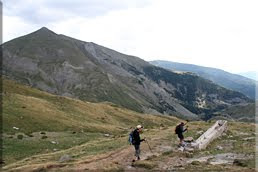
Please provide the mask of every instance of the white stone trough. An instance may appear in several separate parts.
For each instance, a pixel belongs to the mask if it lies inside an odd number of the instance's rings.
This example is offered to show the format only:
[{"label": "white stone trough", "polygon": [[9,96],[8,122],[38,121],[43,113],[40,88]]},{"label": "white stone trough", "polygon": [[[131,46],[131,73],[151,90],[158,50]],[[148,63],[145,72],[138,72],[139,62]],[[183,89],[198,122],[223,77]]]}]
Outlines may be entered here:
[{"label": "white stone trough", "polygon": [[201,150],[201,149],[205,149],[208,145],[211,142],[215,139],[222,135],[223,132],[227,130],[227,121],[223,120],[217,120],[216,123],[203,134],[195,141],[189,144],[191,145],[188,145],[187,143],[186,147],[190,147]]}]

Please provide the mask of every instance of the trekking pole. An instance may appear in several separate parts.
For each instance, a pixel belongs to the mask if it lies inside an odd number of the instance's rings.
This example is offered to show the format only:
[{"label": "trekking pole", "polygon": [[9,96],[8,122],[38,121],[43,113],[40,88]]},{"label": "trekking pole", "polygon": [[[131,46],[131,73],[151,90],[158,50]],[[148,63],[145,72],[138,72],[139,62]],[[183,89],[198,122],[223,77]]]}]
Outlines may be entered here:
[{"label": "trekking pole", "polygon": [[153,153],[154,154],[147,140],[145,140],[148,145],[149,148],[152,154]]}]

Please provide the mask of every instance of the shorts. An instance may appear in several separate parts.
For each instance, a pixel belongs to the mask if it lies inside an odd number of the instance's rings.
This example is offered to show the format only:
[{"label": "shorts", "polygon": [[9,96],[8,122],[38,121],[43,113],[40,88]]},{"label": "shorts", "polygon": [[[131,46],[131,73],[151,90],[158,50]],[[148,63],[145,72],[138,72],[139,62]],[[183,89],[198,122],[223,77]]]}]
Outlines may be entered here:
[{"label": "shorts", "polygon": [[181,140],[185,139],[184,138],[183,134],[181,133],[182,134],[178,134],[178,138]]}]

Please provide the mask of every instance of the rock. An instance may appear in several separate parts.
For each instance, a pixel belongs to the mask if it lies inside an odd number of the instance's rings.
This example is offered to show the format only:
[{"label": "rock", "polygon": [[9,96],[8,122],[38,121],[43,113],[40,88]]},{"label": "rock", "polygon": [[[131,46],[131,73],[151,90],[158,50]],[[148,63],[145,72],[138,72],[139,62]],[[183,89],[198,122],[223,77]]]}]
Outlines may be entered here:
[{"label": "rock", "polygon": [[185,147],[184,150],[185,151],[190,152],[194,152],[194,149],[189,147]]},{"label": "rock", "polygon": [[53,151],[58,151],[58,149],[54,148]]},{"label": "rock", "polygon": [[214,125],[208,129],[205,133],[198,138],[195,142],[198,146],[198,148],[199,150],[204,149],[208,146],[209,143],[221,136],[224,131],[226,131],[227,127],[227,121],[223,120],[219,120],[217,121],[216,121]]},{"label": "rock", "polygon": [[52,144],[57,144],[57,142],[55,141],[51,141]]},{"label": "rock", "polygon": [[179,149],[178,147],[178,150],[183,152],[184,151],[184,147],[180,147]]},{"label": "rock", "polygon": [[59,160],[60,163],[70,161],[72,159],[71,156],[66,154],[66,155],[61,156]]},{"label": "rock", "polygon": [[238,135],[247,136],[251,134],[244,132],[239,132]]},{"label": "rock", "polygon": [[197,134],[201,134],[200,135],[204,133],[204,131],[200,130],[202,131],[198,131]]},{"label": "rock", "polygon": [[221,146],[217,146],[216,149],[219,150],[223,150],[223,147]]},{"label": "rock", "polygon": [[244,141],[255,139],[255,137],[246,137],[248,138],[243,138]]},{"label": "rock", "polygon": [[109,137],[111,135],[109,134],[104,134],[105,137]]},{"label": "rock", "polygon": [[183,140],[186,142],[193,142],[194,141],[193,137],[188,137]]},{"label": "rock", "polygon": [[18,130],[20,129],[16,127],[12,127],[14,128],[13,129]]}]

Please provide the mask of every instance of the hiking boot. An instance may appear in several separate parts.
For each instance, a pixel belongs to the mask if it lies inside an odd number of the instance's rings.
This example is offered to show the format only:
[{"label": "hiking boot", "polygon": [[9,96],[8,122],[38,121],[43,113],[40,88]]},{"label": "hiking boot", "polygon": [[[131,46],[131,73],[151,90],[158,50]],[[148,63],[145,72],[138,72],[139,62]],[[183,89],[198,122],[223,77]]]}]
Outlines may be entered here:
[{"label": "hiking boot", "polygon": [[140,157],[138,157],[137,160],[140,160]]},{"label": "hiking boot", "polygon": [[132,162],[135,162],[135,159],[133,159]]}]

